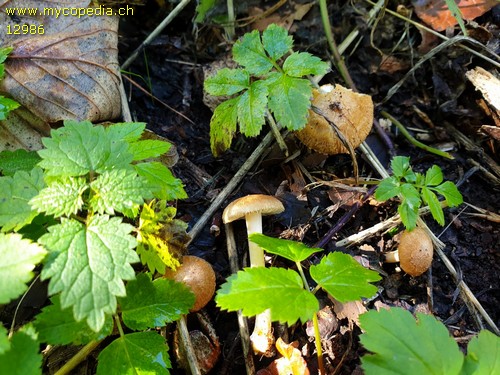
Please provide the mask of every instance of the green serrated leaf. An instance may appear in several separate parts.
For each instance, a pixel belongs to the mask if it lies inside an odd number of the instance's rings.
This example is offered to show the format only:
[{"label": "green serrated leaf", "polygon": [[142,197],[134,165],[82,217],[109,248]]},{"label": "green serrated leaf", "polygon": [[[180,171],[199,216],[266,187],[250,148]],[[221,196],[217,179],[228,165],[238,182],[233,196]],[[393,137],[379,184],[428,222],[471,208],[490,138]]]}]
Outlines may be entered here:
[{"label": "green serrated leaf", "polygon": [[305,52],[294,52],[286,59],[283,65],[283,69],[286,74],[290,76],[297,77],[302,77],[306,75],[323,75],[327,73],[329,69],[328,63],[322,61],[319,57],[313,56],[312,54]]},{"label": "green serrated leaf", "polygon": [[5,150],[0,153],[0,170],[4,176],[13,176],[16,171],[26,171],[28,172],[35,168],[37,164],[41,159],[36,152],[32,151],[27,151],[23,149],[17,149],[19,150],[11,151]]},{"label": "green serrated leaf", "polygon": [[259,134],[265,121],[265,116],[267,108],[267,101],[268,90],[266,85],[261,81],[254,81],[247,91],[240,96],[240,100],[238,102],[237,113],[239,126],[240,130],[245,136],[252,137]]},{"label": "green serrated leaf", "polygon": [[172,368],[168,352],[168,346],[163,337],[153,331],[148,332],[141,332],[128,334],[115,340],[109,345],[99,354],[97,372],[98,375],[120,374],[132,374],[136,375],[157,374],[169,374],[168,368]]},{"label": "green serrated leaf", "polygon": [[249,74],[246,70],[240,69],[223,68],[214,75],[205,79],[204,86],[205,91],[212,95],[218,96],[233,95],[250,87],[250,79]]},{"label": "green serrated leaf", "polygon": [[437,321],[434,317],[423,314],[417,314],[418,323],[410,313],[400,308],[392,308],[388,310],[382,308],[379,312],[370,311],[360,316],[361,326],[365,333],[360,336],[361,342],[366,349],[374,353],[363,356],[361,360],[363,369],[367,375],[376,374],[390,374],[419,375],[423,374],[436,375],[452,375],[459,374],[463,361],[463,356],[460,352],[456,343],[449,335],[448,331],[444,325]]},{"label": "green serrated leaf", "polygon": [[[116,210],[124,213],[131,218],[137,214],[139,206],[144,203],[144,199],[152,198],[153,194],[147,180],[141,176],[138,176],[134,170],[130,170],[114,169],[116,170],[106,171],[90,184],[93,194],[90,203],[91,208],[94,212],[114,214]],[[132,216],[128,215],[129,212],[134,212]]]},{"label": "green serrated leaf", "polygon": [[0,355],[0,374],[19,375],[37,375],[41,374],[42,356],[39,350],[39,344],[32,327],[23,327],[20,331],[16,332],[12,337],[10,344],[10,349]]},{"label": "green serrated leaf", "polygon": [[94,126],[88,121],[78,122],[71,120],[66,120],[63,127],[51,131],[51,138],[41,138],[46,149],[38,151],[43,160],[38,165],[46,170],[45,174],[49,176],[81,176],[93,171],[101,173],[107,170],[131,168],[132,155],[128,151],[128,143],[122,139],[116,139],[116,133],[101,126]]},{"label": "green serrated leaf", "polygon": [[312,88],[309,80],[289,76],[279,73],[272,75],[272,83],[269,83],[269,107],[278,122],[287,129],[296,131],[305,127],[308,115],[308,111],[311,105]]},{"label": "green serrated leaf", "polygon": [[403,199],[403,200],[398,207],[398,212],[405,227],[409,230],[415,229],[418,216],[418,207],[412,204],[407,200]]},{"label": "green serrated leaf", "polygon": [[491,375],[500,374],[500,338],[494,334],[483,329],[478,335],[469,342],[463,368],[461,374],[466,375]]},{"label": "green serrated leaf", "polygon": [[294,324],[299,318],[303,323],[311,319],[314,313],[319,310],[319,303],[312,293],[304,289],[301,278],[297,272],[281,268],[273,268],[255,267],[245,269],[229,277],[218,291],[215,300],[220,308],[230,311],[242,310],[244,316],[254,316],[270,308],[272,320]]},{"label": "green serrated leaf", "polygon": [[6,328],[2,325],[0,325],[0,355],[1,355],[10,349],[10,342],[8,338],[8,332]]},{"label": "green serrated leaf", "polygon": [[377,291],[377,287],[368,283],[375,282],[381,279],[380,275],[376,272],[366,269],[350,256],[339,252],[334,252],[324,257],[318,265],[312,266],[310,268],[311,277],[325,290],[338,301],[343,302],[358,300],[362,297],[372,297]]},{"label": "green serrated leaf", "polygon": [[195,296],[185,284],[166,279],[161,278],[151,281],[150,276],[143,274],[139,274],[135,280],[129,282],[126,288],[127,296],[120,300],[123,322],[130,328],[134,330],[145,330],[149,328],[161,327],[168,323],[178,320],[183,314],[187,314],[194,304],[195,300]]},{"label": "green serrated leaf", "polygon": [[43,308],[41,313],[39,313],[33,323],[39,335],[40,341],[54,345],[66,345],[70,344],[77,345],[83,345],[96,340],[100,340],[110,335],[113,329],[113,320],[110,315],[106,315],[104,324],[100,332],[95,332],[89,329],[85,321],[76,322],[71,309],[62,309],[59,296],[55,296],[51,298],[52,305]]},{"label": "green serrated leaf", "polygon": [[232,50],[233,54],[233,58],[236,62],[245,67],[248,73],[258,76],[261,76],[269,72],[273,68],[273,63],[266,54],[258,31],[255,30],[250,33],[246,33],[242,38],[235,43]]},{"label": "green serrated leaf", "polygon": [[19,107],[21,105],[20,104],[13,100],[0,95],[0,121],[2,121],[6,119],[9,112]]},{"label": "green serrated leaf", "polygon": [[20,296],[27,288],[26,283],[33,278],[33,270],[38,263],[42,261],[47,252],[37,244],[23,238],[18,234],[12,233],[6,234],[0,233],[0,304],[4,304]]},{"label": "green serrated leaf", "polygon": [[426,171],[425,180],[424,184],[427,186],[435,186],[441,184],[443,181],[443,176],[442,171],[440,167],[436,165],[434,165]]},{"label": "green serrated leaf", "polygon": [[135,142],[139,140],[146,127],[146,123],[142,122],[127,122],[123,123],[116,123],[106,128],[106,133],[111,141],[125,141],[129,143]]},{"label": "green serrated leaf", "polygon": [[401,193],[399,182],[397,178],[393,176],[386,178],[379,183],[375,192],[375,198],[379,201],[385,201],[394,197]]},{"label": "green serrated leaf", "polygon": [[139,261],[138,255],[132,250],[137,244],[136,239],[129,233],[134,229],[131,225],[122,223],[121,218],[116,217],[110,218],[106,215],[95,215],[90,218],[86,227],[81,223],[75,220],[62,219],[61,224],[50,227],[48,233],[42,236],[38,241],[52,253],[41,274],[43,280],[50,279],[48,291],[50,295],[61,292],[61,305],[63,309],[73,305],[74,318],[78,321],[85,319],[90,328],[97,332],[102,329],[105,321],[105,314],[113,314],[116,310],[116,297],[125,297],[125,287],[122,280],[130,280],[134,278],[134,271],[130,264]]},{"label": "green serrated leaf", "polygon": [[421,192],[423,200],[429,207],[432,215],[435,220],[442,226],[443,226],[445,222],[444,219],[444,215],[443,210],[439,201],[436,195],[427,187],[423,187]]},{"label": "green serrated leaf", "polygon": [[45,185],[43,178],[43,173],[41,169],[37,167],[29,172],[23,171],[16,172],[13,177],[8,176],[0,177],[0,191],[3,193],[0,197],[0,226],[3,233],[11,230],[18,231],[24,226],[28,224],[37,216],[37,212],[31,209],[29,202]]},{"label": "green serrated leaf", "polygon": [[[394,176],[398,177],[398,179],[400,179],[405,178],[409,183],[412,178],[412,174],[414,175],[413,171],[411,169],[409,161],[410,159],[409,157],[399,156],[395,156],[391,161],[391,168]],[[410,178],[410,180],[407,179]]]},{"label": "green serrated leaf", "polygon": [[214,156],[218,156],[225,151],[230,148],[232,140],[237,128],[237,110],[240,97],[236,97],[228,100],[216,107],[210,122],[210,137],[211,149]]},{"label": "green serrated leaf", "polygon": [[267,52],[270,58],[275,61],[279,59],[292,49],[293,45],[293,40],[292,36],[288,35],[288,31],[286,29],[275,24],[270,24],[262,34],[262,41],[264,48]]},{"label": "green serrated leaf", "polygon": [[158,140],[142,140],[131,143],[129,146],[129,151],[132,153],[134,161],[144,160],[145,159],[158,157],[163,154],[164,154],[171,148],[171,144],[167,142]]},{"label": "green serrated leaf", "polygon": [[301,262],[317,252],[324,251],[320,248],[311,248],[300,242],[269,237],[258,233],[254,233],[249,236],[249,239],[253,242],[257,244],[267,252],[278,255],[295,262]]},{"label": "green serrated leaf", "polygon": [[49,186],[41,190],[38,195],[32,198],[29,203],[35,211],[44,213],[58,217],[66,215],[67,216],[77,213],[82,207],[83,205],[82,193],[89,188],[86,180],[82,178],[69,177],[67,178],[62,178],[61,180],[52,182]]},{"label": "green serrated leaf", "polygon": [[462,195],[454,183],[450,181],[446,181],[438,186],[431,188],[436,191],[440,194],[444,196],[446,202],[449,207],[454,207],[460,205],[463,201],[463,197]]},{"label": "green serrated leaf", "polygon": [[174,177],[170,170],[166,166],[159,162],[147,162],[133,165],[138,175],[146,178],[155,198],[169,201],[179,199],[184,199],[188,197],[184,189],[182,181]]}]

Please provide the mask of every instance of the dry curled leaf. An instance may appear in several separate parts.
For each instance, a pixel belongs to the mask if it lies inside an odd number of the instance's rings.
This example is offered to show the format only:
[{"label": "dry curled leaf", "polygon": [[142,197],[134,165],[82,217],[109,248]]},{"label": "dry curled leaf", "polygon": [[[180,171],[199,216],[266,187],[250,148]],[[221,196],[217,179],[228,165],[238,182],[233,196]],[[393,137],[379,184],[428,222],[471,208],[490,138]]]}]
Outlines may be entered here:
[{"label": "dry curled leaf", "polygon": [[[120,85],[117,43],[118,16],[84,16],[80,17],[68,16],[43,15],[43,9],[84,8],[89,5],[90,0],[59,0],[55,1],[11,0],[0,3],[0,47],[10,46],[14,48],[5,65],[5,78],[0,84],[0,91],[18,102],[42,121],[48,123],[55,123],[65,119],[89,120],[96,122],[118,118],[121,112],[119,90]],[[5,9],[13,7],[39,9],[39,14],[35,16],[8,16]],[[25,35],[7,34],[18,25],[35,25],[37,33]]]},{"label": "dry curled leaf", "polygon": [[[445,0],[413,0],[415,11],[418,17],[436,31],[442,31],[457,24],[459,22],[453,16],[446,4]],[[472,20],[480,16],[488,11],[493,7],[498,4],[498,0],[461,0],[457,1],[457,4],[460,9],[462,16],[465,20]]]},{"label": "dry curled leaf", "polygon": [[301,352],[297,349],[298,343],[297,341],[287,344],[279,337],[276,342],[276,348],[283,357],[273,361],[261,374],[282,375],[309,375],[310,373],[306,362],[302,356]]}]

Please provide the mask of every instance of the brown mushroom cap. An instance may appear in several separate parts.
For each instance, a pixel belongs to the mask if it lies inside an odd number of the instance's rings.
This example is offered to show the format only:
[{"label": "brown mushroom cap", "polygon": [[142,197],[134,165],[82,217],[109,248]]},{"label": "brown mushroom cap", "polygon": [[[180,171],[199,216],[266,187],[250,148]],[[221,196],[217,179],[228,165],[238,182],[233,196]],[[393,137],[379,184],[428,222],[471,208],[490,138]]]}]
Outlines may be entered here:
[{"label": "brown mushroom cap", "polygon": [[[357,93],[340,85],[331,86],[330,84],[321,86],[319,90],[313,90],[313,96],[312,105],[320,109],[327,117],[330,121],[334,123],[347,140],[349,141],[353,148],[358,147],[367,137],[372,127],[374,106],[371,97],[368,95]],[[318,152],[329,155],[349,152],[338,137],[327,120],[322,116],[310,110],[308,122],[305,128],[295,133],[301,142],[310,148]]]},{"label": "brown mushroom cap", "polygon": [[401,268],[407,273],[413,276],[418,276],[425,272],[431,265],[433,257],[433,245],[432,241],[424,229],[418,227],[410,231],[406,230],[402,233],[398,249]]},{"label": "brown mushroom cap", "polygon": [[182,264],[175,271],[168,269],[163,277],[183,283],[191,289],[195,296],[195,303],[190,311],[193,312],[198,311],[206,305],[212,298],[215,292],[216,284],[216,277],[212,267],[208,262],[201,258],[194,256],[187,255],[182,257]]},{"label": "brown mushroom cap", "polygon": [[225,224],[243,218],[249,214],[260,212],[261,215],[270,215],[280,213],[284,211],[284,207],[280,200],[272,196],[260,194],[253,194],[255,195],[250,195],[237,199],[229,204],[224,210],[222,219]]}]

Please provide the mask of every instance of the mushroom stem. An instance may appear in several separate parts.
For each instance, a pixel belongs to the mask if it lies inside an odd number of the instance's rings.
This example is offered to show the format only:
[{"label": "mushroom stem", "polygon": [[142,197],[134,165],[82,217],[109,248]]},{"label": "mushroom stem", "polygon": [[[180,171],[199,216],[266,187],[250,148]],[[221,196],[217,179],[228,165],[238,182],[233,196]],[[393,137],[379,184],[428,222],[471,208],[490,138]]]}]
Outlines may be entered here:
[{"label": "mushroom stem", "polygon": [[267,357],[273,356],[275,352],[271,349],[274,343],[274,336],[272,332],[271,315],[270,310],[268,309],[256,316],[254,329],[250,337],[250,339],[254,353],[263,355]]},{"label": "mushroom stem", "polygon": [[395,251],[388,252],[384,254],[385,260],[383,260],[387,263],[396,263],[400,261],[399,257],[399,253],[398,250],[393,250]]},{"label": "mushroom stem", "polygon": [[[271,315],[270,310],[268,309],[255,317],[255,326],[250,338],[254,352],[265,356],[269,356],[273,355],[272,346],[274,343],[274,337],[272,332]],[[250,262],[250,267],[265,267],[264,251],[261,247],[248,239]],[[262,233],[262,216],[260,212],[246,214],[245,216],[248,238],[253,233]]]},{"label": "mushroom stem", "polygon": [[[250,267],[254,267],[265,266],[264,255],[263,249],[258,245],[252,241],[248,240],[249,251],[250,261]],[[247,235],[249,236],[253,233],[262,233],[262,217],[259,211],[254,213],[250,213],[245,216],[246,223],[247,229]]]}]

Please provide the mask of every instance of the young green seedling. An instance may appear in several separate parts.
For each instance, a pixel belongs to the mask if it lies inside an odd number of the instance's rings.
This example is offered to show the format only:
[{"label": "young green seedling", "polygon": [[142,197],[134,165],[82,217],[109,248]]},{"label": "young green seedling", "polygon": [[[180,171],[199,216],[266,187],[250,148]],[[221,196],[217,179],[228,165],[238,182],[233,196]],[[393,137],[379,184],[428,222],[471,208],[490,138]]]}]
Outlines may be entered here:
[{"label": "young green seedling", "polygon": [[398,209],[402,222],[409,231],[415,228],[418,216],[418,210],[423,202],[427,204],[433,217],[440,225],[444,225],[444,215],[441,203],[435,193],[442,195],[445,199],[444,202],[451,207],[457,206],[463,202],[463,198],[461,194],[454,183],[450,181],[443,182],[443,175],[441,169],[436,165],[432,166],[424,175],[413,171],[409,163],[409,157],[397,156],[392,159],[391,164],[393,175],[381,181],[375,193],[375,198],[380,201],[385,201],[394,197],[399,196],[401,200]]},{"label": "young green seedling", "polygon": [[[13,100],[0,95],[0,121],[5,120],[9,112],[19,107],[19,103],[18,103]],[[5,71],[3,62],[4,63],[10,53],[14,49],[11,47],[0,48],[0,81],[4,78]]]},{"label": "young green seedling", "polygon": [[[259,134],[270,112],[280,125],[292,131],[303,129],[306,124],[311,101],[313,86],[304,76],[325,74],[329,68],[327,63],[306,52],[292,52],[293,40],[284,28],[271,23],[262,34],[262,38],[257,30],[246,34],[233,45],[233,58],[242,68],[233,69],[225,68],[205,80],[204,89],[210,94],[216,96],[234,96],[219,105],[214,111],[210,124],[210,135],[212,152],[217,156],[229,148],[238,124],[240,132],[249,137],[255,136]],[[275,124],[272,119],[269,124]]]},{"label": "young green seedling", "polygon": [[319,303],[314,294],[321,287],[334,298],[341,302],[357,300],[363,297],[369,297],[377,293],[377,287],[368,283],[380,280],[380,276],[376,272],[365,269],[349,255],[335,252],[323,257],[319,264],[311,266],[309,270],[310,276],[317,284],[314,290],[310,290],[301,262],[313,254],[324,250],[317,248],[310,248],[299,242],[273,238],[260,234],[252,234],[248,238],[268,252],[285,258],[294,262],[298,271],[275,267],[266,268],[262,267],[246,268],[229,277],[217,292],[215,300],[220,308],[230,311],[242,310],[244,316],[253,316],[269,309],[272,320],[292,325],[300,319],[304,323],[309,320],[313,319],[316,345],[320,367],[322,370],[322,351],[317,316],[319,309]]}]

